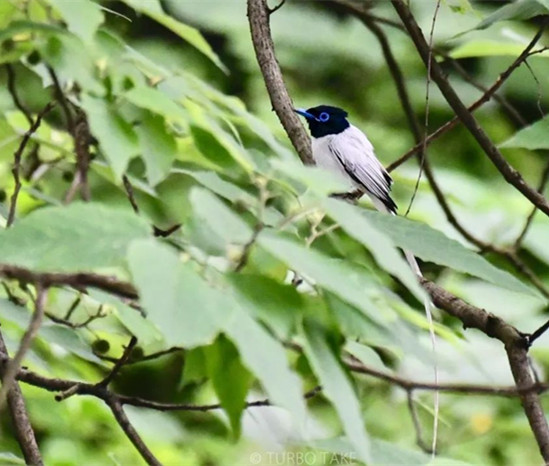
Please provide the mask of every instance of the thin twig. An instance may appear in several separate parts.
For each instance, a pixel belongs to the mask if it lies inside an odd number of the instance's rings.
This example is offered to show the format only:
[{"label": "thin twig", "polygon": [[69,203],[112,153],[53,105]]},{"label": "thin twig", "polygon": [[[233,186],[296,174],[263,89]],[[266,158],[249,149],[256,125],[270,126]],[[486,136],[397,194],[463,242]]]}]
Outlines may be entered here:
[{"label": "thin twig", "polygon": [[[492,86],[475,102],[465,109],[468,113],[472,113],[482,106],[484,103],[488,102],[510,76],[530,55],[533,48],[541,37],[545,28],[541,28],[538,32],[522,52],[505,71],[501,73]],[[461,120],[459,116],[456,116],[441,126],[427,137],[425,143],[429,144],[448,130],[456,126]],[[386,167],[389,172],[395,169],[423,148],[423,141],[416,145],[396,160]],[[437,76],[441,75],[445,79],[443,74],[437,64]],[[427,51],[427,46],[423,52]],[[463,114],[463,109],[459,112]]]},{"label": "thin twig", "polygon": [[[7,395],[8,405],[17,440],[26,463],[30,465],[42,466],[43,462],[25,404],[25,402],[18,382],[13,383]],[[7,348],[0,332],[0,359],[9,358]],[[3,376],[5,366],[0,363],[0,376]]]},{"label": "thin twig", "polygon": [[[535,215],[538,209],[534,206],[525,223],[523,228],[515,241],[513,245],[513,249],[516,250],[520,247],[526,235]],[[549,160],[545,167],[541,177],[540,182],[538,186],[538,192],[543,193],[549,179]]]},{"label": "thin twig", "polygon": [[19,280],[26,283],[33,283],[40,284],[44,287],[67,285],[80,290],[86,287],[91,287],[100,289],[123,298],[137,299],[138,295],[136,290],[132,284],[117,279],[113,277],[105,276],[93,273],[77,273],[73,274],[67,273],[42,273],[36,272],[20,267],[0,264],[0,276]]},{"label": "thin twig", "polygon": [[97,384],[103,386],[107,387],[110,383],[116,376],[122,367],[128,360],[133,350],[137,343],[137,338],[134,336],[132,336],[122,355],[116,362],[112,369],[102,381]]},{"label": "thin twig", "polygon": [[62,109],[65,116],[66,121],[69,134],[74,137],[75,129],[74,118],[67,99],[61,85],[57,75],[54,69],[48,66],[47,69],[51,79],[54,85],[54,94]]},{"label": "thin twig", "polygon": [[105,401],[110,408],[116,420],[126,435],[141,455],[148,465],[157,466],[163,466],[160,462],[149,449],[130,422],[124,411],[120,402],[115,398],[108,397]]},{"label": "thin twig", "polygon": [[44,307],[48,289],[37,284],[37,294],[34,313],[30,322],[22,338],[18,349],[14,357],[10,362],[5,369],[2,380],[2,386],[0,389],[0,413],[3,408],[6,396],[10,389],[14,381],[21,364],[35,337],[41,325],[45,310]]},{"label": "thin twig", "polygon": [[269,9],[269,15],[273,14],[274,13],[282,7],[286,2],[286,0],[281,0],[277,6],[273,8]]},{"label": "thin twig", "polygon": [[[437,53],[439,53],[444,57],[445,61],[449,61],[457,72],[464,80],[483,93],[489,92],[489,88],[476,81],[463,67],[457,59],[455,59],[448,54],[437,49]],[[492,98],[500,104],[507,112],[510,117],[521,127],[528,125],[526,121],[518,111],[504,96],[500,95],[497,93],[493,93]]]},{"label": "thin twig", "polygon": [[407,401],[408,407],[413,424],[416,435],[416,443],[425,453],[432,454],[433,452],[432,448],[424,442],[422,433],[422,429],[421,424],[419,420],[417,412],[413,398],[413,390],[406,390],[407,397]]},{"label": "thin twig", "polygon": [[123,175],[122,179],[123,181],[123,185],[127,195],[129,201],[133,209],[136,214],[139,214],[139,207],[135,198],[135,194],[133,188],[133,187],[129,179],[126,175]]},{"label": "thin twig", "polygon": [[540,82],[532,68],[529,63],[528,60],[524,60],[524,63],[530,73],[536,84],[537,92],[537,98],[536,100],[537,108],[539,112],[541,118],[544,118],[545,114],[543,110],[541,105],[542,97],[542,87]]},{"label": "thin twig", "polygon": [[[411,209],[417,193],[424,168],[427,148],[426,138],[428,133],[429,127],[430,106],[429,104],[431,77],[431,73],[433,58],[433,39],[437,16],[440,6],[440,0],[437,0],[431,24],[428,47],[429,47],[429,52],[427,64],[427,72],[425,90],[425,111],[423,133],[422,141],[423,145],[422,149],[419,153],[419,171],[410,201],[404,216],[407,217]],[[433,451],[435,451],[435,447],[433,447]]]},{"label": "thin twig", "polygon": [[95,320],[106,316],[102,313],[103,305],[100,305],[96,313],[88,316],[85,320],[79,323],[74,323],[69,320],[65,318],[61,318],[51,313],[46,312],[45,315],[51,320],[56,323],[69,327],[73,329],[77,329],[85,327]]},{"label": "thin twig", "polygon": [[65,196],[64,203],[70,203],[79,189],[83,201],[89,201],[91,196],[88,180],[88,175],[90,159],[90,154],[89,150],[91,135],[87,118],[84,112],[77,110],[76,120],[74,124],[74,134],[72,134],[74,142],[74,148],[77,164],[77,169],[70,187]]},{"label": "thin twig", "polygon": [[6,226],[7,229],[12,225],[15,219],[15,215],[18,197],[22,185],[20,175],[21,162],[23,153],[31,137],[38,129],[44,116],[53,108],[54,104],[55,103],[49,102],[37,116],[36,119],[25,133],[14,155],[14,161],[12,169],[12,173],[15,184],[13,193],[10,200],[10,206]]}]

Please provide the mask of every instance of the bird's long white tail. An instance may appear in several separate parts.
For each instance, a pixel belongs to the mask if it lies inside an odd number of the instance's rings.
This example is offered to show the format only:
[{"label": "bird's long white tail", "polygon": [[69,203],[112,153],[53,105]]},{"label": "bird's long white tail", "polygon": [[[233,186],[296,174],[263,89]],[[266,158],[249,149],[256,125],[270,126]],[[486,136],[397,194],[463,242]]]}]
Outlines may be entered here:
[{"label": "bird's long white tail", "polygon": [[[437,349],[436,338],[431,310],[432,302],[427,294],[424,301],[424,308],[426,317],[428,322],[434,362],[434,381],[435,385],[438,385],[438,372]],[[439,406],[439,392],[435,390],[434,409],[433,431],[432,444],[431,446],[433,457],[436,453],[438,430]],[[403,250],[406,259],[412,270],[419,278],[423,277],[421,270],[414,255],[410,251]],[[370,197],[377,210],[386,213],[397,215],[396,213],[387,208],[385,204],[378,199],[370,195]]]}]

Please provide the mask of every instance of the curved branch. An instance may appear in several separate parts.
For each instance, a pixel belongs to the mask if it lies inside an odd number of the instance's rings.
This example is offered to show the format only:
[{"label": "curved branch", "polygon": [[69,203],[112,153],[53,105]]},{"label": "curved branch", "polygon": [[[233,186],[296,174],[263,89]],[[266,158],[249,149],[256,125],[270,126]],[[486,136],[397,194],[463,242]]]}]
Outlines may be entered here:
[{"label": "curved branch", "polygon": [[[525,182],[520,173],[509,164],[492,141],[480,126],[472,114],[463,103],[451,85],[439,64],[433,60],[431,70],[432,78],[436,83],[446,100],[486,154],[508,183],[512,185],[549,217],[549,202],[546,198]],[[403,0],[392,0],[393,5],[408,32],[425,64],[429,64],[429,47],[417,22]]]},{"label": "curved branch", "polygon": [[304,164],[313,164],[311,145],[310,140],[297,116],[293,111],[293,106],[284,82],[281,71],[274,52],[274,46],[271,34],[269,19],[270,11],[266,0],[248,0],[247,12],[254,49],[258,63],[262,73],[272,106],[299,156]]},{"label": "curved branch", "polygon": [[116,420],[126,435],[141,455],[148,465],[155,466],[163,466],[150,450],[141,438],[127,417],[120,402],[115,398],[108,397],[105,401],[110,408]]},{"label": "curved branch", "polygon": [[[13,383],[7,395],[8,402],[8,406],[14,427],[16,437],[24,457],[26,464],[38,466],[43,466],[43,461],[37,443],[33,429],[26,408],[24,399],[18,383]],[[6,346],[1,333],[0,334],[0,358],[9,358]],[[0,363],[0,376],[3,376],[5,372],[4,367]]]},{"label": "curved branch", "polygon": [[117,279],[113,277],[105,276],[93,273],[45,273],[35,272],[18,266],[6,265],[0,264],[0,276],[14,279],[29,283],[40,284],[45,287],[65,285],[80,289],[84,287],[91,287],[100,289],[123,298],[136,299],[138,296],[135,288],[132,284]]}]

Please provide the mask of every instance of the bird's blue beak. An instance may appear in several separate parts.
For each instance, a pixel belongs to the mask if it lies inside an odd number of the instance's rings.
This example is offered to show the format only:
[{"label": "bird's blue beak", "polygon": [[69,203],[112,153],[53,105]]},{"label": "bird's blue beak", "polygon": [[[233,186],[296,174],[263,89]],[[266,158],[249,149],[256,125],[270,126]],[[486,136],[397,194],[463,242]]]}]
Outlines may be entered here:
[{"label": "bird's blue beak", "polygon": [[307,119],[315,120],[317,119],[315,116],[303,109],[293,109],[293,111],[306,118]]}]

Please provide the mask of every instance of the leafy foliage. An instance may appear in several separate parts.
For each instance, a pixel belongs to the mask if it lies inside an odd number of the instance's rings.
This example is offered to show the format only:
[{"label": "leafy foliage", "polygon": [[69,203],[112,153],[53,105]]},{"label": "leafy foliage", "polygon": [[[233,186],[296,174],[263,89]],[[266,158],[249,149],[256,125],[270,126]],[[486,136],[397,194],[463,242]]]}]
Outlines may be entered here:
[{"label": "leafy foliage", "polygon": [[[455,235],[422,182],[410,219],[372,213],[366,199],[354,207],[326,196],[342,187],[340,181],[318,169],[301,166],[289,151],[257,73],[242,5],[184,1],[15,0],[0,3],[0,109],[0,223],[5,227],[15,182],[11,172],[14,153],[29,125],[25,113],[35,116],[52,99],[58,103],[30,138],[20,167],[21,183],[14,226],[0,230],[0,265],[13,265],[43,272],[92,272],[130,282],[140,295],[137,302],[92,289],[50,288],[46,301],[47,318],[23,365],[46,376],[98,382],[133,334],[139,344],[113,385],[118,392],[162,402],[219,403],[223,411],[174,414],[129,409],[129,418],[165,464],[233,464],[249,462],[249,450],[269,451],[274,432],[259,428],[266,424],[281,424],[287,437],[283,448],[351,455],[370,464],[427,464],[429,458],[416,449],[405,402],[382,382],[349,374],[342,360],[350,355],[382,371],[430,381],[432,362],[422,310],[423,292],[399,251],[401,247],[422,259],[428,278],[439,279],[473,302],[478,288],[496,313],[496,297],[513,296],[518,304],[512,311],[517,322],[541,322],[544,301],[523,276],[454,239]],[[389,74],[374,39],[357,24],[322,5],[296,4],[279,9],[272,19],[278,55],[296,104],[335,103],[350,109],[354,123],[366,129],[381,158],[388,163],[412,145]],[[488,241],[505,245],[518,231],[531,206],[507,190],[474,144],[458,130],[428,152],[433,163],[445,167],[436,174],[462,223]],[[77,396],[58,404],[49,393],[23,385],[34,426],[40,431],[40,445],[47,464],[137,464],[140,460],[101,401]],[[494,399],[483,405],[443,397],[442,455],[477,464],[515,464],[538,460],[522,419],[517,421],[518,403]],[[486,7],[466,2],[444,2],[434,43],[446,46],[453,57],[476,57],[478,79],[485,80],[522,49],[518,32],[502,53],[500,23],[531,33],[522,20],[547,12],[547,2],[524,0],[481,15]],[[443,381],[510,382],[503,360],[484,365],[495,352],[473,337],[466,341],[456,322],[443,318],[436,324],[442,352],[439,363]],[[495,105],[478,113],[483,124],[500,139],[520,171],[530,178],[539,173],[543,160],[527,150],[548,148],[545,118],[519,131]],[[3,278],[0,300],[0,324],[12,355],[28,323],[35,291],[31,285]],[[399,30],[386,30],[413,89],[415,112],[423,112],[424,71],[410,44],[402,42]],[[546,221],[535,218],[526,245],[532,266],[547,286]],[[510,80],[507,91],[511,100],[522,100],[534,115],[537,87],[520,75]],[[413,192],[417,170],[411,166],[395,172],[395,196],[404,206]],[[12,431],[0,439],[0,461],[21,463]],[[438,95],[431,96],[431,121],[444,121],[452,116]],[[84,192],[87,183],[92,202],[71,201],[68,192]],[[427,2],[417,2],[417,16],[426,21],[433,15]],[[543,54],[530,61],[538,75],[548,71]],[[246,403],[267,398],[276,407],[247,409]],[[466,100],[478,97],[477,89],[456,83]],[[547,342],[539,342],[538,364],[547,366]],[[303,395],[319,384],[323,390],[308,403]],[[165,239],[152,233],[182,224]],[[78,175],[87,150],[87,181]],[[429,426],[432,413],[422,408],[419,418]],[[373,12],[389,16],[388,5],[378,4]],[[420,406],[431,402],[426,394]]]}]

